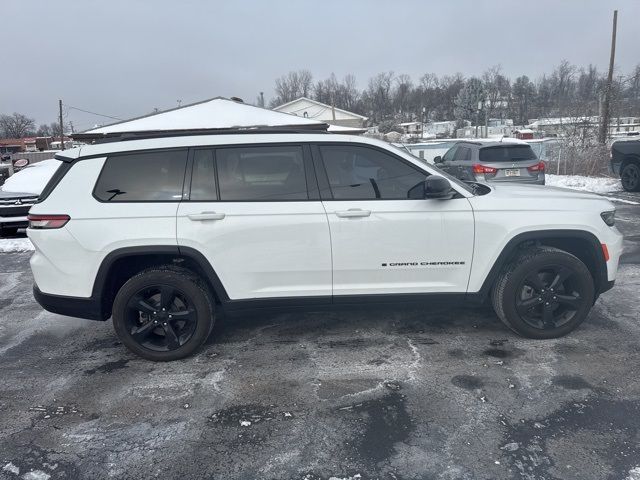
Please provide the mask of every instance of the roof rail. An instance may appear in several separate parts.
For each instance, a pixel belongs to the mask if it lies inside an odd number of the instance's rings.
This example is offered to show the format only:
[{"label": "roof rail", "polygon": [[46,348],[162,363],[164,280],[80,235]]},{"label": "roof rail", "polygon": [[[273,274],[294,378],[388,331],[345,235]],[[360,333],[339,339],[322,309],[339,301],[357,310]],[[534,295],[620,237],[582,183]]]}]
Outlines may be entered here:
[{"label": "roof rail", "polygon": [[73,136],[74,140],[89,142],[96,144],[134,140],[163,138],[168,137],[194,136],[217,135],[242,134],[261,134],[265,133],[274,134],[317,133],[327,133],[328,124],[309,125],[305,127],[269,126],[243,127],[236,127],[216,129],[180,130],[164,130],[133,132],[117,132],[105,134],[100,134],[80,133]]}]

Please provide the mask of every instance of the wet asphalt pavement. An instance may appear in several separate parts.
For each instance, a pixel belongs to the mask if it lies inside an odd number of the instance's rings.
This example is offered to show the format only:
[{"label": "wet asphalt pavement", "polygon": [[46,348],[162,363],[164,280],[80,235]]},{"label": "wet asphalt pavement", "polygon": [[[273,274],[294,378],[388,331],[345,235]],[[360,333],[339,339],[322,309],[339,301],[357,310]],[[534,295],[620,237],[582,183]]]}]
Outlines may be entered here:
[{"label": "wet asphalt pavement", "polygon": [[585,323],[568,337],[550,341],[522,340],[503,326],[489,308],[383,308],[314,313],[259,314],[219,321],[207,346],[193,358],[167,364],[156,364],[133,357],[118,341],[109,322],[82,321],[44,312],[32,299],[28,254],[0,254],[0,479],[116,478],[255,479],[508,479],[640,479],[640,205],[618,204],[618,225],[627,238],[617,286],[599,299]]}]

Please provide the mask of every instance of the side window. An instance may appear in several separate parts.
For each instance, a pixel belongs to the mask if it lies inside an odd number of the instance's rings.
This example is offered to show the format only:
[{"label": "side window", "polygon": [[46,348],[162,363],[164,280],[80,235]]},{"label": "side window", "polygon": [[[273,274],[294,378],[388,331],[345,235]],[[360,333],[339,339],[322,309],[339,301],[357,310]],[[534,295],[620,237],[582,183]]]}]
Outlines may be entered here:
[{"label": "side window", "polygon": [[471,149],[467,147],[463,147],[462,146],[458,147],[455,153],[453,160],[456,161],[462,161],[471,160]]},{"label": "side window", "polygon": [[388,154],[371,148],[348,145],[327,145],[319,147],[327,174],[332,195],[335,200],[407,199],[409,190],[426,178],[427,174],[406,164],[400,160]]},{"label": "side window", "polygon": [[213,201],[217,200],[217,194],[213,150],[196,150],[194,153],[192,174],[191,179],[191,183],[190,200],[195,201]]},{"label": "side window", "polygon": [[443,161],[451,161],[453,160],[455,155],[458,148],[458,147],[459,146],[455,145],[449,149],[444,155],[443,157]]},{"label": "side window", "polygon": [[221,201],[268,201],[291,200],[307,200],[308,196],[304,165],[302,146],[260,146],[217,149],[215,154],[218,174],[220,197]]},{"label": "side window", "polygon": [[170,150],[165,151],[123,154],[107,157],[94,189],[94,194],[97,199],[106,202],[134,202],[138,201],[159,202],[176,202],[182,199],[183,184],[187,159],[187,150]]}]

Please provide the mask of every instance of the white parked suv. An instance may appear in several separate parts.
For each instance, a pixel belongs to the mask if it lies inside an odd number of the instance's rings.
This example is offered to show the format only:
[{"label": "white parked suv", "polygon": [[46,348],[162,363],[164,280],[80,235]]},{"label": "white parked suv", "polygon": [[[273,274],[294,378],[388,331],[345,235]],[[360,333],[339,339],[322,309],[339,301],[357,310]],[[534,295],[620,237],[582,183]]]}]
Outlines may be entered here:
[{"label": "white parked suv", "polygon": [[390,144],[361,137],[313,133],[238,133],[219,135],[191,135],[104,143],[68,150],[55,157],[63,162],[30,212],[28,234],[36,249],[31,259],[35,299],[50,312],[97,320],[112,318],[116,332],[126,347],[144,358],[162,361],[178,359],[193,353],[209,337],[216,313],[270,307],[304,306],[314,309],[354,303],[421,302],[492,302],[498,316],[509,328],[529,338],[552,338],[568,334],[584,320],[599,294],[613,287],[623,238],[614,225],[614,207],[608,200],[595,195],[541,186],[464,184]]}]

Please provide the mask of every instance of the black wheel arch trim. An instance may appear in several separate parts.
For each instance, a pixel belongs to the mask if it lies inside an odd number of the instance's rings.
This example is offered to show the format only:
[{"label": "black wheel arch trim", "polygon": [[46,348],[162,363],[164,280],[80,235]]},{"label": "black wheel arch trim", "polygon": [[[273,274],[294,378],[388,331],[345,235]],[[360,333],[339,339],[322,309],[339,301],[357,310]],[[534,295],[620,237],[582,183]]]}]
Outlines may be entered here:
[{"label": "black wheel arch trim", "polygon": [[608,281],[607,267],[606,262],[600,241],[593,233],[582,230],[561,229],[555,230],[551,229],[549,230],[540,230],[521,233],[509,240],[499,255],[485,279],[479,292],[469,294],[484,299],[488,296],[498,276],[508,262],[514,255],[522,244],[533,241],[541,241],[557,239],[567,240],[576,239],[583,241],[587,241],[591,247],[595,262],[595,271],[591,272],[593,276],[596,293],[596,298],[601,293],[611,288],[614,284]]},{"label": "black wheel arch trim", "polygon": [[98,298],[102,296],[103,291],[112,266],[116,261],[126,257],[156,255],[173,255],[177,257],[186,257],[197,263],[205,274],[219,300],[223,303],[229,301],[229,297],[223,285],[215,271],[204,255],[194,248],[174,245],[162,245],[160,246],[145,246],[125,247],[112,251],[103,259],[96,275],[92,291],[92,297]]}]

